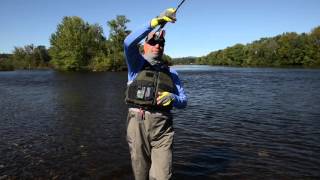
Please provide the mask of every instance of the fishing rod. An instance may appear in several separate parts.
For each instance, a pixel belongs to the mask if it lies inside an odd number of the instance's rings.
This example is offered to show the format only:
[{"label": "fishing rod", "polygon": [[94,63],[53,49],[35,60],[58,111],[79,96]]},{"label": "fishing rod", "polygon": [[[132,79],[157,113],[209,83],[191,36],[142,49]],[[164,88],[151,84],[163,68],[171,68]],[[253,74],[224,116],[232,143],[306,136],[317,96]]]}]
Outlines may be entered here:
[{"label": "fishing rod", "polygon": [[[177,7],[174,13],[175,16],[178,10],[181,6],[186,0],[182,0]],[[166,24],[166,22],[162,24],[156,31],[156,33],[161,31],[161,29],[163,29]]]},{"label": "fishing rod", "polygon": [[186,0],[182,0],[178,6],[177,7],[175,13],[177,12],[177,11],[185,1]]}]

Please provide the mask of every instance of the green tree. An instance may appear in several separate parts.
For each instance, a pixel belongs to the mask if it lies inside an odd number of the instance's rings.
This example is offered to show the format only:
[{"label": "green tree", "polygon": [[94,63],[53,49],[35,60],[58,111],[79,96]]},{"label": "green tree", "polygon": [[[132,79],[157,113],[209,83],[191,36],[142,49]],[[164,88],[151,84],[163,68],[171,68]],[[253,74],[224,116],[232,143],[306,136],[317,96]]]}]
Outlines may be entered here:
[{"label": "green tree", "polygon": [[28,69],[35,68],[36,66],[36,61],[34,57],[34,52],[35,46],[32,44],[21,47],[15,47],[13,53],[13,57],[14,63],[16,68],[21,69]]},{"label": "green tree", "polygon": [[25,48],[19,47],[14,47],[12,59],[13,59],[14,67],[16,67],[18,69],[23,69],[27,67],[27,63],[26,58],[27,54],[24,49]]},{"label": "green tree", "polygon": [[14,68],[13,63],[11,58],[11,54],[0,54],[0,71],[7,71],[14,70]]},{"label": "green tree", "polygon": [[228,47],[225,49],[212,52],[205,56],[197,58],[197,63],[203,64],[218,65],[226,65],[259,66],[303,66],[320,66],[320,27],[316,27],[308,34],[304,33],[298,34],[294,32],[286,33],[274,37],[268,38],[262,38],[246,45],[237,44],[231,47]]},{"label": "green tree", "polygon": [[245,54],[243,65],[244,66],[272,66],[277,64],[277,51],[279,47],[279,46],[276,40],[272,38],[263,38],[258,41],[253,42],[253,43],[248,45],[244,48]]},{"label": "green tree", "polygon": [[51,35],[50,41],[51,47],[49,52],[52,58],[52,63],[53,67],[59,70],[72,70],[76,71],[83,70],[88,70],[90,62],[94,59],[97,54],[101,54],[102,49],[105,45],[105,39],[103,35],[103,31],[101,27],[97,24],[91,25],[85,22],[79,17],[74,16],[72,17],[64,17],[61,24],[57,25],[57,31]]},{"label": "green tree", "polygon": [[173,65],[173,63],[172,59],[169,55],[163,54],[162,60],[163,60],[165,64],[169,65]]},{"label": "green tree", "polygon": [[233,46],[226,49],[225,48],[224,57],[226,63],[227,61],[227,65],[238,66],[242,65],[244,58],[244,45],[240,44],[237,44]]},{"label": "green tree", "polygon": [[110,32],[108,40],[108,46],[107,44],[110,53],[109,56],[110,59],[114,70],[120,70],[126,67],[124,57],[123,41],[130,32],[127,28],[126,24],[131,21],[128,19],[123,15],[118,15],[115,19],[108,21],[107,24],[110,28]]},{"label": "green tree", "polygon": [[34,49],[33,56],[35,60],[36,67],[47,67],[51,58],[49,55],[49,53],[45,46],[38,46]]},{"label": "green tree", "polygon": [[314,28],[311,32],[309,36],[308,41],[307,57],[305,57],[304,61],[304,65],[309,66],[320,66],[320,26]]},{"label": "green tree", "polygon": [[46,48],[46,47],[41,45],[36,47],[32,44],[21,47],[15,47],[13,53],[12,58],[14,67],[18,69],[32,69],[44,67],[47,67],[50,60],[50,57]]},{"label": "green tree", "polygon": [[278,54],[281,65],[300,65],[299,59],[302,48],[300,44],[299,43],[299,35],[296,33],[284,33],[279,39],[278,41],[279,45]]},{"label": "green tree", "polygon": [[91,62],[89,67],[90,69],[91,70],[95,72],[96,71],[108,71],[113,70],[113,63],[111,59],[107,56],[105,52],[102,51],[93,58]]}]

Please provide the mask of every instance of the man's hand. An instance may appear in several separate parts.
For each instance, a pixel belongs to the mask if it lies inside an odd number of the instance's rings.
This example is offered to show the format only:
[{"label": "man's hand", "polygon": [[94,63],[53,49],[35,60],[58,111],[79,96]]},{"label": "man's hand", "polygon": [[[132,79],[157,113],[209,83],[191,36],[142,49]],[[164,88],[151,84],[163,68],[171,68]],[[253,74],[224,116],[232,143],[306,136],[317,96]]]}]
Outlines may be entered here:
[{"label": "man's hand", "polygon": [[176,20],[176,9],[174,8],[171,8],[167,9],[163,12],[157,17],[152,19],[151,22],[151,27],[154,28],[159,25],[166,24],[164,23],[170,22],[174,23]]},{"label": "man's hand", "polygon": [[167,106],[171,104],[174,99],[175,99],[173,94],[168,92],[159,92],[158,95],[157,99],[157,103],[158,105]]}]

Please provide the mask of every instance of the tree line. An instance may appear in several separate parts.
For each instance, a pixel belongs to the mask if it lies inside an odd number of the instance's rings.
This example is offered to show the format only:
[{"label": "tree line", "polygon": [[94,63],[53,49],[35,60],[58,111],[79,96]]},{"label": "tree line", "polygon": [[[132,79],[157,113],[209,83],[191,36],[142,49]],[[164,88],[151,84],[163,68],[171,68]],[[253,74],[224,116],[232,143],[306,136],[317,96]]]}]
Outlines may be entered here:
[{"label": "tree line", "polygon": [[[50,48],[48,49],[44,46],[39,46],[35,47],[33,44],[22,47],[15,47],[11,55],[3,54],[0,58],[0,70],[24,69],[53,68],[62,71],[118,71],[125,70],[126,68],[123,46],[123,42],[125,38],[131,31],[127,29],[126,24],[131,21],[123,15],[119,15],[114,19],[107,21],[107,24],[110,29],[108,38],[105,38],[102,27],[98,24],[90,24],[79,17],[75,16],[69,17],[67,16],[63,18],[61,23],[57,25],[57,30],[50,36]],[[168,55],[164,55],[165,62],[171,63],[171,59]]]},{"label": "tree line", "polygon": [[122,44],[123,39],[129,32],[126,28],[125,24],[130,21],[124,17],[126,16],[117,16],[116,19],[107,22],[107,23],[111,30],[110,31],[109,39],[104,37],[102,27],[96,23],[92,25],[86,22],[79,17],[74,16],[70,17],[64,17],[61,23],[57,25],[57,30],[50,36],[50,48],[48,49],[42,46],[27,45],[23,47],[15,47],[11,55],[4,55],[0,56],[0,70],[23,69],[33,69],[49,67],[57,70],[68,71],[79,71],[86,70],[93,71],[116,70],[124,68]]},{"label": "tree line", "polygon": [[205,56],[196,59],[195,63],[199,64],[216,65],[245,66],[271,66],[275,67],[284,66],[293,66],[316,67],[320,67],[320,26],[315,28],[309,33],[304,33],[298,34],[294,32],[286,33],[269,38],[261,38],[261,39],[245,45],[241,44],[237,44],[231,47],[228,47],[222,50],[214,51]]},{"label": "tree line", "polygon": [[190,64],[196,64],[197,59],[199,58],[196,57],[191,56],[187,57],[173,58],[172,60],[175,65],[179,65]]},{"label": "tree line", "polygon": [[0,70],[5,70],[24,69],[45,68],[49,66],[50,57],[48,53],[48,51],[45,46],[34,46],[32,43],[31,45],[27,45],[23,47],[15,47],[12,54],[0,54]]},{"label": "tree line", "polygon": [[10,54],[0,54],[0,71],[3,70],[1,71],[8,70],[6,71],[14,70],[14,68],[11,58],[12,55]]},{"label": "tree line", "polygon": [[[126,69],[123,48],[123,42],[125,38],[131,31],[127,29],[126,24],[131,21],[123,15],[119,15],[114,19],[106,22],[110,29],[108,37],[105,38],[102,27],[98,24],[91,24],[76,16],[64,17],[54,33],[50,37],[50,46],[48,49],[44,46],[27,45],[23,47],[15,47],[12,54],[0,54],[0,70],[27,69],[48,68],[52,68],[63,71],[120,71]],[[269,38],[264,38],[245,45],[239,44],[226,48],[222,50],[214,51],[205,56],[199,57],[185,57],[172,59],[169,55],[164,55],[164,60],[169,64],[195,64],[218,65],[243,66],[295,66],[320,67],[320,26],[315,28],[309,33],[298,34],[294,32],[287,33]]]}]

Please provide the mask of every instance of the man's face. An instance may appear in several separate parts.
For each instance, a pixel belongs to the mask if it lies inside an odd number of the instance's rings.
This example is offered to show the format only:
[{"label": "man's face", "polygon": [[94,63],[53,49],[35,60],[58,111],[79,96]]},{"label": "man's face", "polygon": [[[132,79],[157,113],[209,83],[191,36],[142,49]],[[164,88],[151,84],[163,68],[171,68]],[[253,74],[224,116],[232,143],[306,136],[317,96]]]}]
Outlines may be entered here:
[{"label": "man's face", "polygon": [[156,40],[153,38],[145,42],[145,46],[144,51],[145,49],[145,54],[151,54],[155,57],[159,57],[163,55],[164,49],[165,40],[163,39]]}]

